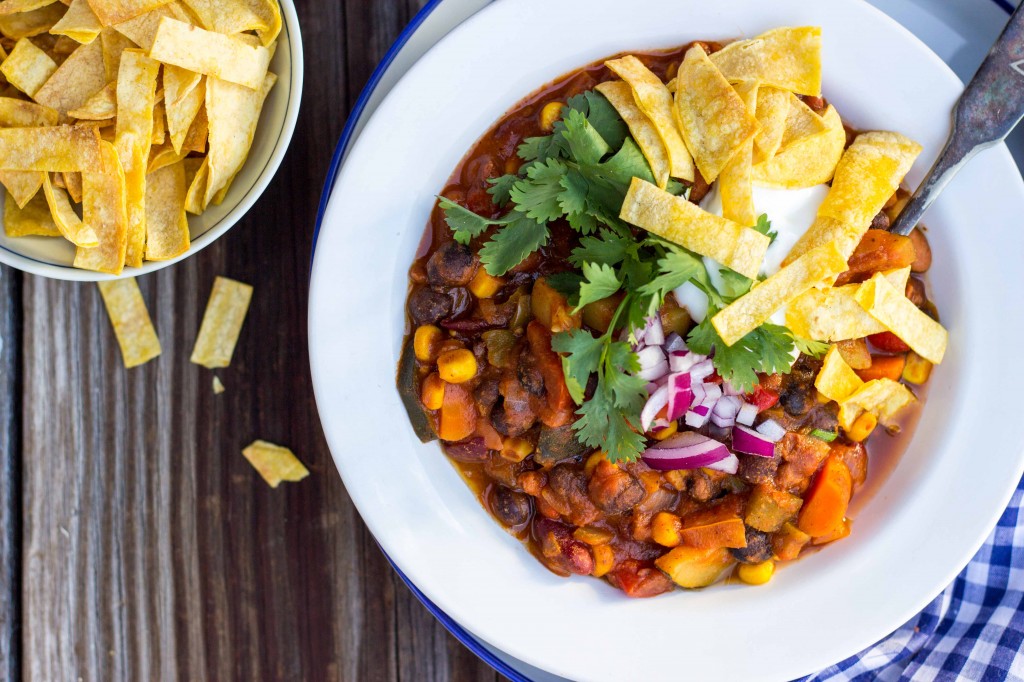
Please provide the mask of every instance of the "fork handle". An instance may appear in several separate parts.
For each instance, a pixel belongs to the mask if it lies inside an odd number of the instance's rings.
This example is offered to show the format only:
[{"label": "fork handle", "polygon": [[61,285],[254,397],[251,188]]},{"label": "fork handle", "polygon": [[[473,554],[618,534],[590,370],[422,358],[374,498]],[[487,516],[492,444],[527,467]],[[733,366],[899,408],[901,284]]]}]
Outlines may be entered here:
[{"label": "fork handle", "polygon": [[891,231],[898,234],[909,235],[933,201],[964,165],[979,152],[1002,142],[1024,117],[1024,3],[1012,15],[1002,34],[993,46],[974,77],[966,87],[954,110],[951,134],[944,148],[926,177],[900,215]]}]

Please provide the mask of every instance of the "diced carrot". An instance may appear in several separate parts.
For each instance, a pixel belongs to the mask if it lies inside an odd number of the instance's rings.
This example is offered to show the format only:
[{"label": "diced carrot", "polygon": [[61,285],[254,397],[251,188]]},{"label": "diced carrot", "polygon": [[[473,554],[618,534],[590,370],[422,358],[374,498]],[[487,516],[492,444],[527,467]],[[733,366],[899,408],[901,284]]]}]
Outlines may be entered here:
[{"label": "diced carrot", "polygon": [[874,273],[906,267],[915,262],[916,256],[914,245],[910,238],[889,232],[885,230],[872,229],[867,231],[848,262],[849,270],[841,275],[836,282],[836,286],[862,281],[869,278]]},{"label": "diced carrot", "polygon": [[500,451],[504,449],[505,445],[504,439],[500,435],[487,419],[478,419],[475,431],[476,435],[482,437],[488,449]]},{"label": "diced carrot", "polygon": [[447,384],[445,388],[444,397],[440,412],[440,424],[437,436],[442,440],[452,442],[461,441],[474,433],[477,425],[477,414],[472,396],[468,390],[457,384]]},{"label": "diced carrot", "polygon": [[820,545],[830,543],[844,538],[850,535],[851,531],[851,526],[849,520],[846,520],[830,533],[824,536],[814,538],[811,544]]},{"label": "diced carrot", "polygon": [[877,379],[886,378],[890,379],[894,381],[899,381],[902,375],[906,361],[905,355],[873,355],[871,367],[856,371],[857,375],[865,382]]},{"label": "diced carrot", "polygon": [[828,536],[836,532],[844,522],[852,491],[852,477],[846,465],[837,457],[829,456],[816,475],[806,496],[798,517],[797,528],[814,538]]},{"label": "diced carrot", "polygon": [[565,381],[562,364],[561,357],[551,349],[551,332],[537,321],[532,321],[527,328],[527,336],[530,348],[537,362],[538,368],[543,378],[547,397],[548,406],[555,412],[563,412],[571,407],[573,403]]}]

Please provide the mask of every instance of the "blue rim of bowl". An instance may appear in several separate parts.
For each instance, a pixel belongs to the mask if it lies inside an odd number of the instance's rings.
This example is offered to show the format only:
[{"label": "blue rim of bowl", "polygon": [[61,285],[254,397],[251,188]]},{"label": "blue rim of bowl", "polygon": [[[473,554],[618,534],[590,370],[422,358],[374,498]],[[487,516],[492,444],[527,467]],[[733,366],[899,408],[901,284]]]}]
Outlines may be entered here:
[{"label": "blue rim of bowl", "polygon": [[[350,113],[332,158],[319,203],[311,250],[311,267],[324,215],[344,156],[353,139],[356,125],[361,118],[371,97],[380,83],[385,73],[397,56],[424,22],[444,0],[430,0],[415,16],[392,45],[372,74]],[[487,664],[513,682],[532,682],[529,678],[516,671],[493,653],[424,595],[381,548],[383,554],[397,575],[423,605],[456,639]],[[999,7],[1008,13],[1012,13],[1016,8],[1009,0],[991,0]]]}]

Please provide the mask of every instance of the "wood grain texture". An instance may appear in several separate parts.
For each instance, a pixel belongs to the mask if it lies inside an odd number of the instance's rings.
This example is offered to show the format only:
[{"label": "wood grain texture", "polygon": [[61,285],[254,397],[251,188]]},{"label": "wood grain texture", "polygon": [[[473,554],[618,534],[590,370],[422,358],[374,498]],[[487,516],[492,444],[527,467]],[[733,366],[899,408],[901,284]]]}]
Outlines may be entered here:
[{"label": "wood grain texture", "polygon": [[[96,287],[27,277],[21,285],[0,270],[0,337],[15,339],[0,356],[0,418],[0,443],[20,452],[20,477],[0,463],[0,496],[20,495],[22,534],[3,536],[20,540],[21,575],[2,573],[13,548],[0,544],[0,586],[13,598],[0,605],[0,635],[20,634],[22,674],[27,680],[214,680],[495,681],[499,676],[450,637],[397,578],[357,515],[332,464],[318,423],[308,368],[305,310],[312,234],[321,186],[346,115],[377,62],[420,5],[416,0],[321,0],[298,3],[306,54],[306,83],[298,130],[276,180],[242,223],[216,244],[183,263],[139,280],[163,346],[163,355],[143,367],[126,371]],[[212,280],[219,274],[255,285],[253,302],[231,367],[217,372],[228,392],[215,397],[210,386],[214,373],[188,361]],[[257,437],[290,446],[313,472],[304,482],[271,490],[241,457],[241,449]],[[0,659],[18,664],[9,642],[0,641]],[[17,670],[0,668],[0,679],[17,679]],[[0,525],[11,521],[0,506]]]},{"label": "wood grain texture", "polygon": [[0,266],[0,679],[15,680],[20,676],[20,638],[21,498],[20,460],[21,444],[21,365],[20,361],[21,315],[21,274],[10,268]]}]

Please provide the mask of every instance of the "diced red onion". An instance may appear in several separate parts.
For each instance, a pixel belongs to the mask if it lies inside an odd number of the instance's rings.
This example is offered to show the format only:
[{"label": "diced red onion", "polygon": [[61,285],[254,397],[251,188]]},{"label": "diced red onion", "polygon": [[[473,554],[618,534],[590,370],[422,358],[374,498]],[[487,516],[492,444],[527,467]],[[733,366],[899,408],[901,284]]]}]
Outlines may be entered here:
[{"label": "diced red onion", "polygon": [[724,396],[718,400],[713,409],[713,414],[728,418],[735,418],[741,407],[742,401],[738,398],[734,396]]},{"label": "diced red onion", "polygon": [[650,395],[654,393],[659,387],[660,389],[660,384],[656,382],[649,382],[645,387],[646,392]]},{"label": "diced red onion", "polygon": [[666,340],[662,323],[659,315],[654,315],[646,319],[648,320],[644,332],[644,343],[650,346],[659,346],[664,344]]},{"label": "diced red onion", "polygon": [[641,371],[636,375],[648,382],[655,381],[663,377],[669,372],[669,367],[664,353],[659,346],[649,346],[639,350],[637,353],[640,363]]},{"label": "diced red onion", "polygon": [[737,456],[730,453],[729,456],[713,464],[706,466],[708,468],[724,472],[730,474],[736,474],[738,470],[739,461]]},{"label": "diced red onion", "polygon": [[732,384],[728,381],[724,381],[722,385],[723,390],[723,394],[727,396],[739,396],[744,393],[734,388]]},{"label": "diced red onion", "polygon": [[712,412],[710,419],[713,425],[723,428],[729,428],[735,425],[735,417],[723,417]]},{"label": "diced red onion", "polygon": [[685,350],[677,350],[675,351],[670,351],[668,360],[670,367],[673,372],[688,372],[698,360],[694,358],[697,357]]},{"label": "diced red onion", "polygon": [[710,359],[705,359],[692,366],[689,371],[694,381],[702,380],[714,374],[714,368]]},{"label": "diced red onion", "polygon": [[669,398],[669,386],[666,385],[658,388],[650,397],[643,408],[641,414],[641,426],[645,432],[649,430],[652,424],[660,411],[667,406]]},{"label": "diced red onion", "polygon": [[684,340],[681,336],[674,332],[673,332],[667,336],[665,345],[664,347],[667,352],[681,351],[687,351],[688,349]]},{"label": "diced red onion", "polygon": [[670,374],[668,380],[669,393],[668,406],[668,412],[667,416],[670,421],[675,421],[682,417],[688,409],[693,399],[693,395],[690,388],[691,384],[691,379],[689,374],[682,373]]},{"label": "diced red onion", "polygon": [[786,429],[773,420],[769,419],[764,422],[757,427],[756,431],[761,434],[767,437],[774,442],[780,441],[786,434]]},{"label": "diced red onion", "polygon": [[663,470],[694,469],[711,466],[729,458],[731,454],[725,445],[695,432],[685,432],[670,437],[648,449],[641,455],[645,462],[654,469]]},{"label": "diced red onion", "polygon": [[746,426],[752,426],[758,413],[756,405],[744,402],[741,406],[736,418],[736,423]]},{"label": "diced red onion", "polygon": [[702,404],[713,404],[723,397],[721,387],[716,384],[705,384],[705,398],[702,402]]},{"label": "diced red onion", "polygon": [[703,406],[697,406],[686,413],[685,418],[686,425],[692,428],[701,428],[708,422],[711,414],[710,409]]},{"label": "diced red onion", "polygon": [[774,458],[775,442],[765,435],[747,427],[740,425],[736,425],[733,430],[733,449],[737,452],[768,458]]},{"label": "diced red onion", "polygon": [[701,405],[706,397],[706,386],[702,383],[693,381],[691,376],[691,390],[693,394],[693,398],[690,406]]}]

